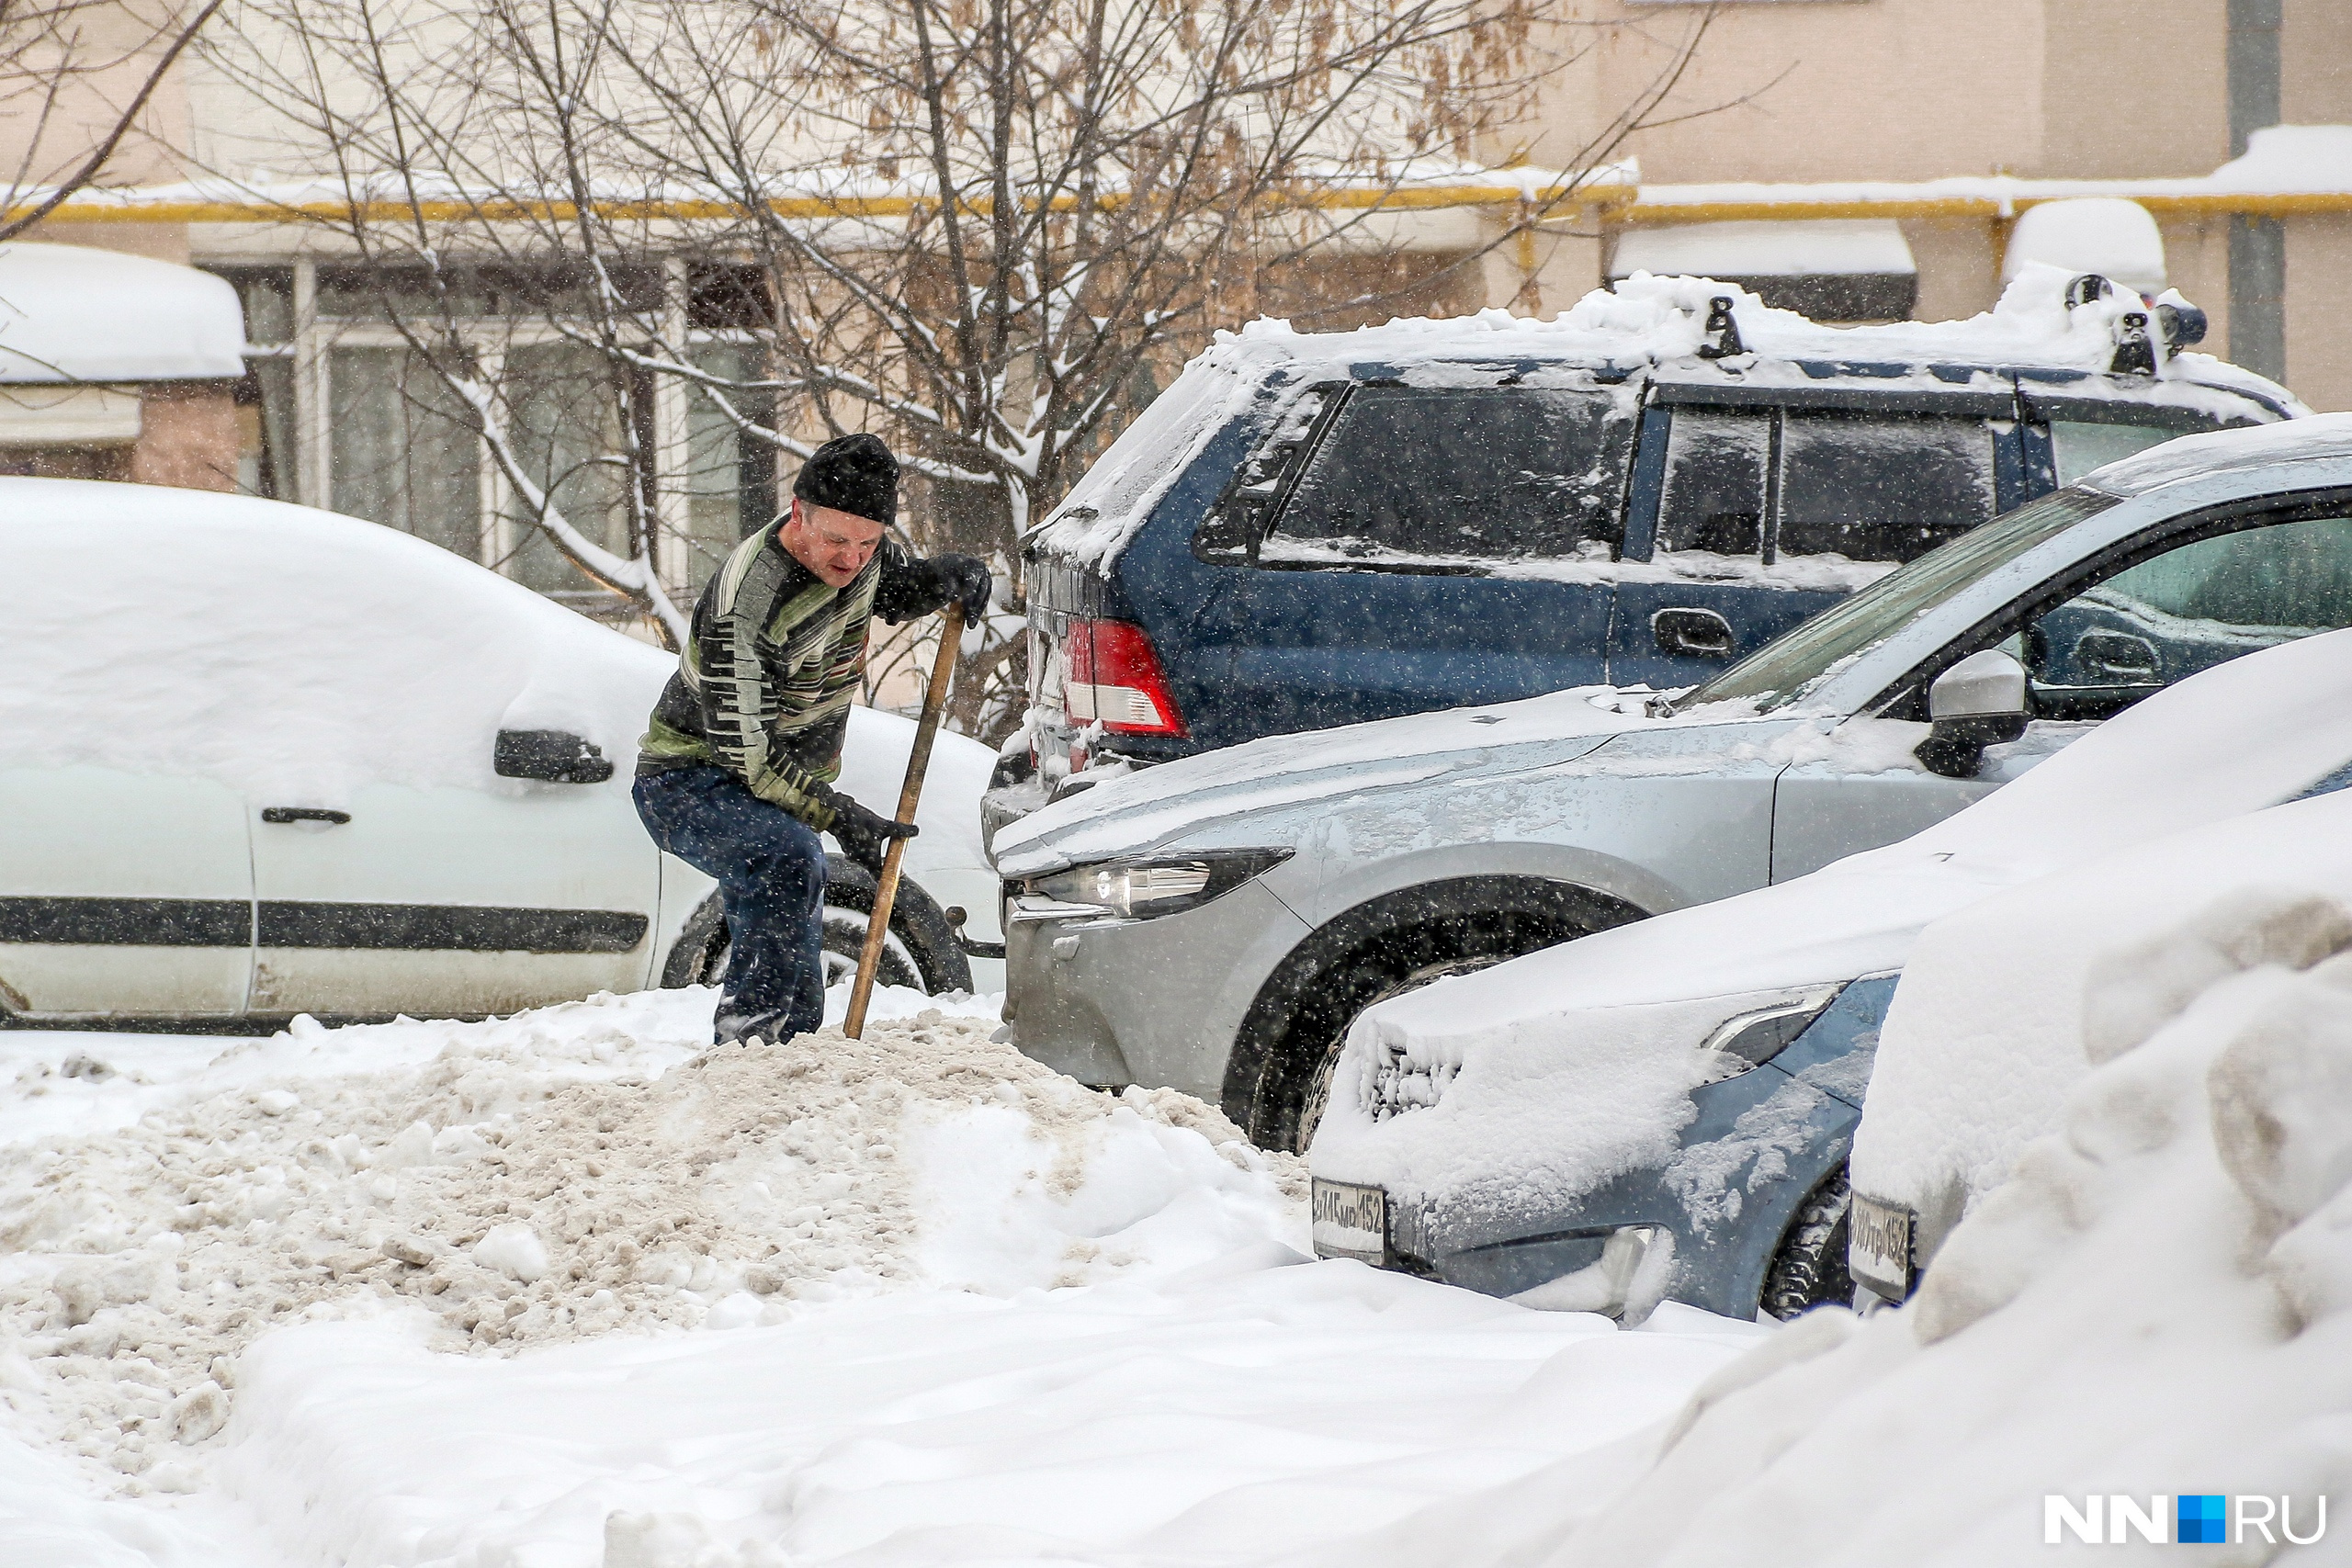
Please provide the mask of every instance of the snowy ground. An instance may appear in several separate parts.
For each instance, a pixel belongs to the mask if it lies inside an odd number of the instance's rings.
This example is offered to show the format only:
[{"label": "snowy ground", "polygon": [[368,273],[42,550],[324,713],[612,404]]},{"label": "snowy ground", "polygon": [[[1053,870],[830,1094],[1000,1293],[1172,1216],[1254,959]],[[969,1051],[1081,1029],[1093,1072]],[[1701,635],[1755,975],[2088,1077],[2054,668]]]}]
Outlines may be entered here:
[{"label": "snowy ground", "polygon": [[[719,1568],[764,1563],[1461,1562],[1470,1541],[1447,1511],[1575,1461],[1577,1492],[1537,1510],[1546,1533],[1631,1483],[1691,1390],[1767,1332],[1670,1307],[1638,1333],[1586,1314],[1544,1314],[1350,1264],[1304,1262],[1303,1168],[1250,1148],[1215,1110],[1170,1092],[1095,1095],[991,1043],[994,1006],[885,995],[866,1037],[706,1053],[708,993],[659,993],[581,1003],[481,1024],[401,1023],[249,1039],[0,1033],[0,1563],[432,1564],[456,1568]],[[1500,1535],[1469,1556],[1510,1555]]]}]

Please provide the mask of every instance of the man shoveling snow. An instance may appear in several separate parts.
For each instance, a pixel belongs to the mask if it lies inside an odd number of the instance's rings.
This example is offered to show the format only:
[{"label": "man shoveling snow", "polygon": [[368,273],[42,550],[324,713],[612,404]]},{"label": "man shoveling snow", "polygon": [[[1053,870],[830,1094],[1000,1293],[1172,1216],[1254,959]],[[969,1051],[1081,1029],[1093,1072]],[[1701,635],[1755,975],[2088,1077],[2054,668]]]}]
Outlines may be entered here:
[{"label": "man shoveling snow", "polygon": [[956,553],[915,560],[883,537],[897,514],[898,463],[878,437],[858,433],[823,444],[799,472],[789,510],[740,545],[704,590],[677,671],[660,698],[641,743],[634,798],[650,835],[661,848],[718,880],[731,948],[713,1026],[715,1041],[781,1040],[819,1028],[824,1001],[821,955],[824,855],[819,834],[830,829],[845,852],[879,876],[888,842],[917,833],[835,790],[850,704],[861,682],[872,615],[895,624],[959,603],[968,622],[986,612],[991,578],[980,561]]}]

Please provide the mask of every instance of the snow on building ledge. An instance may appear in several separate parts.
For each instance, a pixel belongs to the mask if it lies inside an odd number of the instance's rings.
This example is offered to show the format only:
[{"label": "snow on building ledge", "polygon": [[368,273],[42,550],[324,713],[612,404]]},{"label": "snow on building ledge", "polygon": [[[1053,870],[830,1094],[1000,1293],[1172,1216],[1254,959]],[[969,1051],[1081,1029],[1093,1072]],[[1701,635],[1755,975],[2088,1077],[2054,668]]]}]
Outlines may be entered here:
[{"label": "snow on building ledge", "polygon": [[2006,175],[1954,177],[1917,182],[1724,183],[1641,186],[1634,199],[1613,213],[1618,221],[1641,225],[1735,220],[1853,218],[2011,218],[2041,202],[2095,197],[2127,197],[2157,215],[2228,214],[2281,217],[2318,213],[2352,213],[2352,126],[2274,126],[2253,131],[2247,153],[2205,175],[2136,179],[2034,179]]},{"label": "snow on building ledge", "polygon": [[[2276,126],[2254,131],[2247,153],[2208,175],[2142,179],[2033,179],[1996,175],[1904,182],[1646,184],[1632,159],[1574,174],[1537,167],[1501,168],[1420,160],[1377,179],[1336,170],[1310,198],[1313,205],[1338,210],[1377,209],[1403,211],[1532,205],[1600,209],[1611,223],[1638,227],[1727,221],[1951,217],[2009,218],[2041,202],[2090,197],[2134,199],[2158,216],[2199,213],[2286,216],[2307,213],[2352,213],[2352,126]],[[256,175],[248,181],[211,177],[175,185],[79,193],[52,214],[59,223],[271,224],[346,219],[352,209],[352,188],[334,179]],[[895,218],[936,196],[907,183],[844,180],[824,189],[776,193],[773,206],[787,219]],[[598,193],[612,216],[643,221],[716,217],[732,209],[718,193],[661,196],[614,189]],[[521,209],[510,193],[471,193],[443,181],[422,187],[428,221],[495,219],[503,206]],[[400,185],[362,181],[359,204],[382,220],[411,215]],[[531,217],[564,217],[572,209],[568,199],[526,204]]]},{"label": "snow on building ledge", "polygon": [[[90,386],[164,381],[234,380],[244,374],[243,314],[235,291],[226,281],[193,268],[132,254],[70,245],[15,243],[0,246],[0,385]],[[111,415],[86,398],[89,408],[49,414],[61,430],[85,416],[105,423]],[[77,431],[65,439],[90,439]]]}]

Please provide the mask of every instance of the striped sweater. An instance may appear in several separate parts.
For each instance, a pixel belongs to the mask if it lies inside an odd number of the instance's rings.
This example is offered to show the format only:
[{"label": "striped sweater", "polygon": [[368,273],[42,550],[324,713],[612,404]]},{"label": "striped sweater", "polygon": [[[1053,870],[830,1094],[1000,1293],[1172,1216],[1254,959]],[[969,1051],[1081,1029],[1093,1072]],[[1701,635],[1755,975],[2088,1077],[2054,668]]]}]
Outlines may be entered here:
[{"label": "striped sweater", "polygon": [[776,536],[780,517],[741,543],[710,581],[696,605],[678,670],[664,689],[640,744],[639,773],[708,763],[725,767],[754,793],[821,831],[831,826],[833,810],[808,789],[837,777],[849,709],[863,675],[869,621],[876,613],[893,624],[938,607],[928,572],[887,539],[850,585],[833,590],[790,556]]}]

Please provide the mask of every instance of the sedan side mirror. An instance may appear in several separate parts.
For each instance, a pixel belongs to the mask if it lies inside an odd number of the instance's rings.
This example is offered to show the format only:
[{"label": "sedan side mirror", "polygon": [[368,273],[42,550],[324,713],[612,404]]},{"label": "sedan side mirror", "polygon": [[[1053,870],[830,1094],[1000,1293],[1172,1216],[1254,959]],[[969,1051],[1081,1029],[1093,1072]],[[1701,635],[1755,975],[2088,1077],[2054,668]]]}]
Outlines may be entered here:
[{"label": "sedan side mirror", "polygon": [[571,732],[559,730],[501,730],[497,734],[494,751],[494,770],[499,776],[571,784],[597,784],[610,780],[616,769],[598,746]]},{"label": "sedan side mirror", "polygon": [[1930,772],[1945,778],[1975,778],[1986,747],[2018,739],[2027,728],[2027,675],[2024,667],[2010,654],[1996,649],[1982,650],[1957,662],[1935,680],[1928,694],[1931,733],[1914,749],[1914,755]]}]

